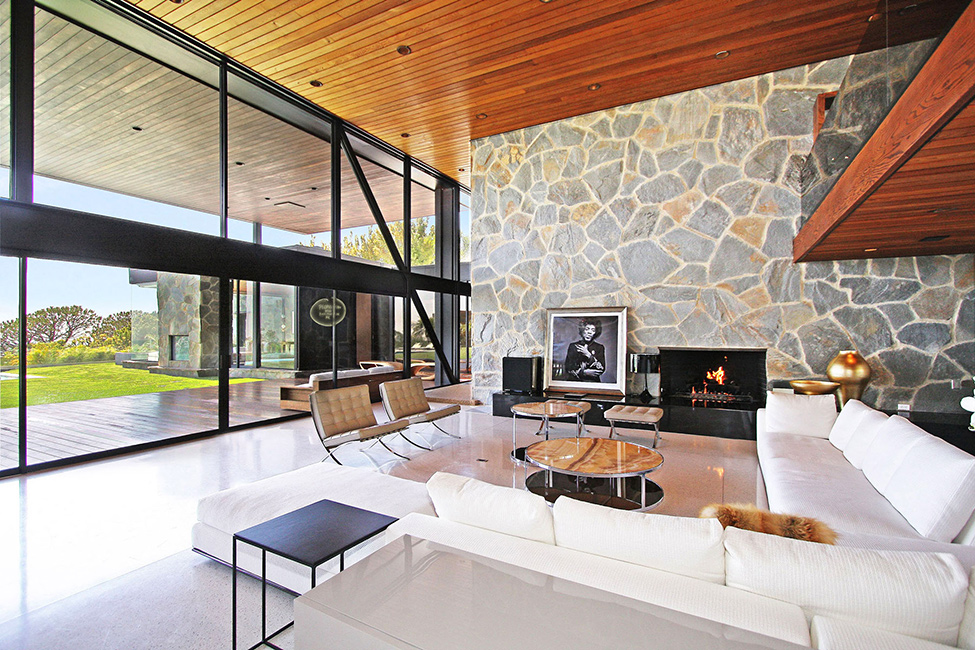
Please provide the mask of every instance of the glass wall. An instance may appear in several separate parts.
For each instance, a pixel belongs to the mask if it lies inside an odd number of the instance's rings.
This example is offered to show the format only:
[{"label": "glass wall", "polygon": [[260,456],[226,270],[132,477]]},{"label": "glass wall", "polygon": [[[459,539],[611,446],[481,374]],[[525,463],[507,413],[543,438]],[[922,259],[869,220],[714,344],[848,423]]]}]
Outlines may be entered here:
[{"label": "glass wall", "polygon": [[29,259],[27,281],[28,304],[27,392],[28,464],[64,459],[217,428],[216,414],[219,306],[217,278],[34,259]]},{"label": "glass wall", "polygon": [[419,183],[413,182],[411,190],[411,219],[410,223],[411,237],[411,270],[415,272],[430,275],[439,275],[437,262],[436,247],[437,242],[436,209],[436,192]]},{"label": "glass wall", "polygon": [[471,226],[470,193],[462,191],[460,195],[459,220],[460,244],[460,281],[470,282],[471,244]]},{"label": "glass wall", "polygon": [[10,257],[0,257],[0,470],[17,467],[19,455],[19,418],[17,406],[19,402],[19,342],[18,291],[19,259]]},{"label": "glass wall", "polygon": [[470,304],[471,300],[469,296],[459,296],[460,306],[458,324],[459,322],[459,361],[460,365],[457,371],[458,377],[460,381],[465,382],[471,381],[472,377],[472,371],[470,362],[471,356],[471,345],[470,328],[472,321],[472,316]]},{"label": "glass wall", "polygon": [[328,255],[330,247],[330,146],[327,141],[231,96],[228,100],[229,141],[228,146],[228,198],[231,237],[254,242],[253,223],[262,224],[260,241],[266,245]]},{"label": "glass wall", "polygon": [[10,194],[10,182],[9,178],[10,158],[10,0],[0,0],[0,198],[8,198]]},{"label": "glass wall", "polygon": [[[434,385],[437,356],[430,336],[424,326],[414,302],[412,306],[411,333],[411,359],[413,376],[420,376],[424,381],[425,387],[430,387]],[[436,333],[437,327],[436,300],[436,293],[424,291],[417,291],[421,303]]]},{"label": "glass wall", "polygon": [[[352,169],[351,164],[342,151],[342,197],[341,220],[342,258],[369,263],[395,269],[394,259]],[[361,157],[356,157],[367,179],[374,197],[392,234],[397,251],[402,258],[403,226],[403,211],[402,207],[403,185],[402,177]]]},{"label": "glass wall", "polygon": [[[437,363],[430,337],[406,296],[390,296],[389,271],[411,242],[411,255],[403,260],[419,273],[439,275],[449,242],[440,241],[453,214],[438,214],[438,187],[453,187],[451,180],[415,165],[409,186],[412,229],[405,229],[404,155],[346,124],[344,128],[369,190],[363,191],[344,150],[332,160],[333,117],[308,106],[284,88],[230,70],[227,81],[227,212],[222,216],[219,55],[202,55],[165,26],[150,34],[97,3],[62,3],[58,15],[36,7],[34,51],[34,200],[40,204],[128,220],[139,242],[115,241],[101,220],[66,220],[64,228],[83,227],[85,235],[74,236],[76,261],[63,261],[65,235],[56,227],[36,228],[24,248],[30,258],[24,287],[20,286],[17,258],[0,257],[0,403],[0,472],[18,467],[18,421],[26,414],[28,467],[218,428],[218,361],[220,357],[220,277],[238,276],[231,284],[230,347],[230,426],[294,414],[281,405],[281,388],[306,382],[310,373],[336,371],[355,374],[378,367],[401,371],[409,348],[414,372],[432,383]],[[10,45],[10,0],[0,0],[0,199],[10,196]],[[341,257],[361,265],[345,276],[324,276],[329,266],[305,255],[299,264],[272,247],[332,257],[332,175],[337,164],[341,183]],[[233,249],[245,266],[234,266],[206,253],[218,243],[224,217],[227,238],[260,245]],[[18,302],[21,287],[27,291],[28,355],[18,358]],[[392,251],[365,197],[373,195],[392,237]],[[344,317],[323,325],[311,316],[326,305]],[[18,367],[22,362],[27,373],[27,404],[19,404]],[[157,226],[199,233],[174,248],[172,231]],[[428,315],[439,320],[433,293],[420,292]],[[0,224],[24,235],[0,210]],[[445,322],[455,329],[452,308],[444,306]],[[105,235],[90,246],[90,231]],[[326,277],[330,286],[308,286]],[[32,215],[51,220],[51,210]],[[133,249],[146,252],[133,263]]]},{"label": "glass wall", "polygon": [[35,195],[35,202],[218,236],[220,231],[219,122],[218,91],[48,12],[38,9],[35,18]]}]

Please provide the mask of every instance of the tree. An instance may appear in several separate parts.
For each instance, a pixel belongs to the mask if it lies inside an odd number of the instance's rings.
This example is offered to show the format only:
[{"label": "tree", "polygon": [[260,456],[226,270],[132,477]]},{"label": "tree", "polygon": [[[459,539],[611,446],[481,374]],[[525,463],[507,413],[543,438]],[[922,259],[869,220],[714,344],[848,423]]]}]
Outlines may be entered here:
[{"label": "tree", "polygon": [[90,333],[88,344],[94,347],[110,346],[117,349],[126,350],[130,348],[132,339],[132,313],[128,311],[123,311],[101,318],[99,322]]},{"label": "tree", "polygon": [[7,351],[18,351],[19,327],[19,318],[6,321],[0,322],[0,350]]},{"label": "tree", "polygon": [[[378,226],[370,226],[364,234],[349,234],[342,240],[342,254],[393,265],[393,259]],[[411,219],[411,246],[412,266],[426,266],[434,263],[436,243],[434,217]],[[404,221],[395,221],[389,227],[391,235],[398,247],[404,240]]]},{"label": "tree", "polygon": [[90,332],[102,320],[93,310],[76,305],[61,307],[49,307],[33,312],[27,316],[27,344],[59,342],[65,344],[75,341]]}]

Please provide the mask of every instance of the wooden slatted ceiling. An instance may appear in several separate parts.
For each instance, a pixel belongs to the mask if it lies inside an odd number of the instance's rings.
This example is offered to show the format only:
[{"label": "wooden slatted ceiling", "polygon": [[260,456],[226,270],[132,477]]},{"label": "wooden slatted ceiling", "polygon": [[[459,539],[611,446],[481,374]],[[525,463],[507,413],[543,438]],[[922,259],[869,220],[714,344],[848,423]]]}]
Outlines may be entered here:
[{"label": "wooden slatted ceiling", "polygon": [[[962,253],[975,252],[975,59],[975,3],[962,14],[884,120],[797,235],[794,244],[794,259],[804,261]],[[921,241],[933,237],[938,241]]]},{"label": "wooden slatted ceiling", "polygon": [[[41,175],[214,214],[219,214],[218,92],[41,10],[36,16],[35,148],[36,170]],[[257,222],[303,234],[319,233],[330,230],[330,144],[232,98],[229,104],[229,193],[230,217]],[[364,171],[388,221],[402,220],[402,177],[362,159]],[[343,228],[375,224],[349,164],[343,164]],[[434,207],[430,192],[419,191],[413,205],[414,217],[433,215]]]},{"label": "wooden slatted ceiling", "polygon": [[[469,156],[468,140],[615,106],[880,47],[940,35],[967,4],[967,0],[829,0],[798,2],[791,0],[658,0],[651,2],[615,0],[321,0],[190,0],[178,5],[167,0],[132,0],[134,4],[464,183],[469,183]],[[867,17],[882,11],[889,3],[889,21],[868,22]],[[410,45],[413,54],[398,56],[397,45]],[[715,52],[730,50],[730,57],[716,61]],[[316,89],[308,84],[315,78],[325,85]],[[585,89],[594,82],[602,85],[596,92]]]}]

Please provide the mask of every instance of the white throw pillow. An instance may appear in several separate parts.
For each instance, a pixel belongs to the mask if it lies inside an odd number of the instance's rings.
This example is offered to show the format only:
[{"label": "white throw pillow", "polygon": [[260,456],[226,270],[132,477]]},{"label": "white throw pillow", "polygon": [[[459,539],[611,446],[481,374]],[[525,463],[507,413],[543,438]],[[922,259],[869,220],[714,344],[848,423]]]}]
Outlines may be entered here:
[{"label": "white throw pillow", "polygon": [[927,435],[913,446],[908,455],[896,470],[882,494],[922,536],[939,541],[950,542],[961,530],[975,510],[975,457],[932,435]]},{"label": "white throw pillow", "polygon": [[889,419],[887,415],[881,412],[872,410],[862,416],[857,427],[843,452],[847,460],[857,469],[862,469],[869,449],[884,423]]},{"label": "white throw pillow", "polygon": [[618,510],[588,503],[565,497],[559,497],[553,507],[556,541],[559,546],[724,585],[724,562],[723,529],[719,521],[713,518],[703,519],[650,514]]},{"label": "white throw pillow", "polygon": [[523,490],[497,486],[470,478],[437,471],[427,482],[427,488],[438,517],[448,520],[515,536],[554,545],[555,539],[552,513],[544,498]]},{"label": "white throw pillow", "polygon": [[879,492],[883,493],[895,472],[905,460],[916,443],[930,435],[922,429],[900,416],[891,416],[879,429],[873,441],[867,450],[862,469],[866,477]]},{"label": "white throw pillow", "polygon": [[896,551],[883,551],[833,546],[752,532],[729,527],[725,532],[726,564],[726,582],[728,586],[799,605],[809,619],[821,615],[951,645],[956,643],[963,614],[968,586],[968,575],[957,558],[950,554]]},{"label": "white throw pillow", "polygon": [[768,433],[803,435],[824,438],[828,438],[837,415],[834,395],[802,395],[773,392],[767,393],[765,428]]},{"label": "white throw pillow", "polygon": [[862,402],[858,400],[848,400],[843,407],[835,421],[829,435],[829,440],[834,446],[842,451],[844,450],[853,436],[864,414],[873,410]]}]

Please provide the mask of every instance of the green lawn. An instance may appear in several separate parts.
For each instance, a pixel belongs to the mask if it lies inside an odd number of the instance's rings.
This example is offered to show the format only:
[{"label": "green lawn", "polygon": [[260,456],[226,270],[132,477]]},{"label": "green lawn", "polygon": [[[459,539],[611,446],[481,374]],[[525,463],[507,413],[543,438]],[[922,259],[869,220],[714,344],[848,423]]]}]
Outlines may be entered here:
[{"label": "green lawn", "polygon": [[[28,405],[76,401],[118,396],[141,394],[213,386],[218,384],[216,379],[183,378],[150,373],[146,370],[121,368],[112,362],[93,363],[37,368],[28,368]],[[5,380],[0,383],[0,408],[16,407],[18,403],[18,380]],[[232,379],[230,383],[240,383],[258,380],[252,379]]]}]

